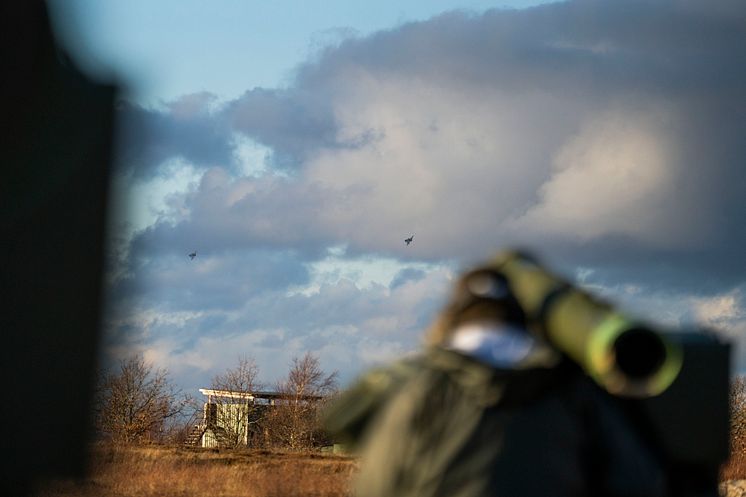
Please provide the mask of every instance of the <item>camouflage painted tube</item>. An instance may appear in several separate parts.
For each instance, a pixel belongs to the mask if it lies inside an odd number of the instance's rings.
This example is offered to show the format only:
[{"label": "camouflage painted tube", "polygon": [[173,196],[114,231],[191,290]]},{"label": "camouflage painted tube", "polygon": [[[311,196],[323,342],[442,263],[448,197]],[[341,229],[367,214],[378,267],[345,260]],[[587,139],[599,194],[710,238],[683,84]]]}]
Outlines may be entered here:
[{"label": "camouflage painted tube", "polygon": [[622,314],[610,305],[595,298],[547,271],[532,256],[516,251],[508,251],[495,256],[492,266],[506,277],[515,296],[527,315],[532,331],[539,334],[582,367],[596,382],[612,394],[630,397],[648,397],[658,395],[668,388],[678,375],[683,360],[681,347],[662,333]]}]

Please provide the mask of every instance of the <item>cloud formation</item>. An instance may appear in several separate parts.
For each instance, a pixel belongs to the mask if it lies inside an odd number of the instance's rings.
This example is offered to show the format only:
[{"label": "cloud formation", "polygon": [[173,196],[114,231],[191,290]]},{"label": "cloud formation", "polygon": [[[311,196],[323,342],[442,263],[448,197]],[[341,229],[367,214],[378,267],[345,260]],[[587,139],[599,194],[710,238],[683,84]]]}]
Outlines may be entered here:
[{"label": "cloud formation", "polygon": [[[435,283],[408,263],[427,262],[457,268],[507,245],[528,245],[570,275],[580,267],[590,268],[596,285],[639,289],[632,300],[656,295],[661,306],[675,306],[678,318],[705,321],[742,331],[744,320],[742,289],[746,281],[746,224],[741,220],[746,190],[746,118],[742,104],[746,99],[746,5],[737,1],[602,2],[584,0],[545,5],[523,10],[492,10],[480,15],[457,12],[336,44],[298,69],[294,83],[285,89],[252,89],[234,101],[213,105],[205,95],[189,96],[163,110],[127,110],[157,124],[160,131],[148,147],[132,147],[124,164],[143,175],[158,175],[158,164],[175,155],[204,170],[200,184],[171,200],[181,214],[167,217],[137,235],[132,241],[128,265],[130,296],[146,288],[176,288],[158,295],[150,307],[184,312],[204,309],[186,290],[193,283],[206,295],[205,308],[232,314],[220,326],[247,337],[272,328],[285,341],[364,358],[376,350],[405,351],[413,342],[375,338],[402,324],[402,316],[419,316],[408,321],[422,327],[426,295],[442,295],[448,279],[440,278],[438,290],[414,292],[414,286]],[[371,290],[340,281],[310,297],[282,294],[283,288],[310,282],[305,268],[336,246],[345,246],[347,256],[397,257],[404,271],[386,288]],[[273,166],[262,175],[244,176],[235,169],[235,133],[270,147]],[[170,261],[199,242],[216,266],[188,283],[172,275]],[[356,319],[335,320],[328,311],[338,305],[355,312]],[[413,292],[403,308],[390,303],[407,289]],[[236,279],[241,275],[260,283],[243,287]],[[416,233],[415,243],[405,247],[403,237]],[[340,341],[310,340],[328,333]],[[264,267],[259,276],[245,266]]]},{"label": "cloud formation", "polygon": [[117,165],[119,169],[139,180],[147,180],[159,174],[164,163],[173,159],[180,158],[198,167],[210,167],[218,165],[228,167],[232,165],[234,152],[230,129],[224,122],[215,115],[215,97],[207,92],[184,96],[172,102],[167,102],[160,108],[145,108],[125,101],[121,102],[117,110],[119,115],[120,129],[117,145]]}]

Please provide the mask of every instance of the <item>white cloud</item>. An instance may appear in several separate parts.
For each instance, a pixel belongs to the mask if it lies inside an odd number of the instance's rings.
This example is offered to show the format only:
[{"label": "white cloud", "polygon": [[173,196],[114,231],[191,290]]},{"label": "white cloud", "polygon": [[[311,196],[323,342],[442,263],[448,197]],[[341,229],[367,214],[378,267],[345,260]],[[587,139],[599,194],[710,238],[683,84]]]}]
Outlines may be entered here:
[{"label": "white cloud", "polygon": [[440,254],[470,251],[472,255],[481,254],[492,248],[506,218],[523,209],[548,167],[547,155],[552,150],[562,119],[549,116],[537,126],[533,125],[532,110],[568,110],[567,103],[552,95],[507,96],[485,88],[477,88],[471,93],[455,85],[443,86],[442,82],[384,76],[373,78],[366,74],[354,74],[359,78],[344,82],[346,91],[335,102],[341,142],[360,143],[352,148],[324,148],[309,162],[301,173],[304,183],[321,185],[330,191],[330,200],[319,214],[319,223],[330,236],[351,240],[355,245],[372,250],[393,250],[401,244],[400,234],[416,233],[416,244],[409,248],[419,254]]},{"label": "white cloud", "polygon": [[649,245],[668,248],[691,243],[703,228],[682,223],[676,218],[684,217],[688,208],[685,199],[678,198],[676,189],[680,174],[675,147],[676,143],[670,136],[670,123],[674,120],[662,111],[651,110],[631,112],[619,108],[590,118],[577,135],[569,138],[555,156],[552,174],[540,188],[540,201],[517,221],[518,227],[539,232],[571,235],[585,241],[608,234],[625,235]]},{"label": "white cloud", "polygon": [[243,135],[233,132],[234,152],[241,176],[254,177],[259,177],[272,172],[269,168],[268,162],[271,156],[271,149],[256,142]]},{"label": "white cloud", "polygon": [[746,285],[711,297],[694,297],[689,300],[696,320],[700,323],[724,337],[732,344],[733,349],[732,358],[734,370],[742,374],[746,371],[746,300],[745,296]]},{"label": "white cloud", "polygon": [[721,329],[733,335],[740,335],[742,339],[746,339],[746,300],[743,295],[742,290],[737,288],[729,292],[711,297],[701,298],[691,298],[691,304],[693,307],[694,315],[697,319],[706,325]]},{"label": "white cloud", "polygon": [[343,279],[351,280],[357,288],[363,289],[378,285],[388,288],[396,276],[403,270],[414,270],[427,272],[439,269],[436,265],[417,262],[410,262],[402,261],[389,257],[362,256],[352,257],[346,256],[345,249],[338,247],[332,247],[325,258],[308,264],[311,278],[308,284],[288,289],[288,296],[298,293],[309,295],[319,292],[322,285],[333,285]]}]

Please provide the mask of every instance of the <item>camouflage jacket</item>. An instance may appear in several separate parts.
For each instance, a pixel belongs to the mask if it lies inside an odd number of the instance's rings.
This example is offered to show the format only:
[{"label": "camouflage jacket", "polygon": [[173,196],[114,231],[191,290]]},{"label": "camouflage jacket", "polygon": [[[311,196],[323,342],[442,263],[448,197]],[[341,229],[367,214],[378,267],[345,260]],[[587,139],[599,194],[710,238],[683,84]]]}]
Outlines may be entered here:
[{"label": "camouflage jacket", "polygon": [[356,482],[356,495],[360,497],[402,497],[573,496],[655,497],[665,495],[666,482],[661,466],[613,399],[566,360],[556,367],[518,371],[495,369],[460,353],[432,347],[422,354],[367,373],[341,395],[326,412],[326,427],[339,440],[348,444],[361,457],[361,469]]}]

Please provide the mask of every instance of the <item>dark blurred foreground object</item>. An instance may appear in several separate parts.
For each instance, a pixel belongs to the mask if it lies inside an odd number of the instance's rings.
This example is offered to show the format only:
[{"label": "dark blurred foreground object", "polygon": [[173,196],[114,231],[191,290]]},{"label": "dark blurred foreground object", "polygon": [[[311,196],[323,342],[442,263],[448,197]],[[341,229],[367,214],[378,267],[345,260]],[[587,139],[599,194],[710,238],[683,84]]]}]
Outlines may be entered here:
[{"label": "dark blurred foreground object", "polygon": [[357,487],[359,496],[558,496],[718,496],[718,470],[729,454],[729,346],[709,333],[663,333],[625,315],[609,305],[546,271],[532,256],[508,250],[482,266],[466,273],[457,281],[451,299],[428,332],[429,346],[419,355],[367,373],[327,410],[326,428],[362,455],[362,465]]},{"label": "dark blurred foreground object", "polygon": [[34,484],[42,478],[57,476],[74,477],[83,475],[86,467],[86,446],[89,439],[89,410],[97,348],[102,294],[105,226],[112,143],[115,88],[94,82],[81,74],[55,43],[43,1],[4,1],[0,6],[3,76],[0,80],[2,103],[2,147],[3,179],[0,183],[2,243],[2,348],[1,375],[5,401],[1,414],[3,463],[0,467],[0,495],[26,495]]}]

